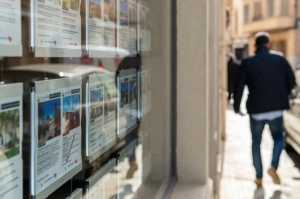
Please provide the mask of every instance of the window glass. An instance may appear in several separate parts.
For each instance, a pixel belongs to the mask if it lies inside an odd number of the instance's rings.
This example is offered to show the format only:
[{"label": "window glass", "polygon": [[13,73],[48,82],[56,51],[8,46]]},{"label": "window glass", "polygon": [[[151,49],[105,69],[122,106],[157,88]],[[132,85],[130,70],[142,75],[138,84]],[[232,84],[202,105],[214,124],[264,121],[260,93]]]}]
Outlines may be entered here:
[{"label": "window glass", "polygon": [[248,23],[249,21],[249,5],[245,5],[244,8],[244,23]]},{"label": "window glass", "polygon": [[267,0],[267,17],[269,18],[274,16],[274,8],[275,10],[274,5],[274,0]]},{"label": "window glass", "polygon": [[284,16],[288,16],[289,14],[289,0],[281,0],[281,15]]},{"label": "window glass", "polygon": [[[35,198],[65,198],[69,197],[106,199],[145,198],[153,199],[158,197],[159,191],[165,189],[164,182],[170,178],[170,104],[170,39],[170,13],[171,1],[148,0],[0,0],[0,147],[0,170],[7,167],[7,179],[19,179],[8,185],[19,189],[0,189],[0,194],[2,199],[19,198],[21,194],[24,199]],[[13,112],[3,113],[1,106],[17,109]],[[12,86],[12,90],[5,88],[16,83],[22,83]],[[11,176],[9,171],[19,171]],[[15,162],[11,162],[15,156],[19,158]],[[14,118],[7,125],[8,118]],[[11,97],[5,97],[4,91]],[[19,106],[12,107],[15,103]]]},{"label": "window glass", "polygon": [[254,5],[254,14],[253,21],[254,21],[262,19],[261,7],[261,3],[259,2],[255,2]]}]

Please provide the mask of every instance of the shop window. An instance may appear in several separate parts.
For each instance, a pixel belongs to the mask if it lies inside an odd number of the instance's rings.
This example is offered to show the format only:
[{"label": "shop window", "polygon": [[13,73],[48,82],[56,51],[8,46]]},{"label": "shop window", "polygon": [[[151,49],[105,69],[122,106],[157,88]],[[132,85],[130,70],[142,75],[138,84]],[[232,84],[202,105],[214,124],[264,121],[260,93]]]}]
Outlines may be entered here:
[{"label": "shop window", "polygon": [[284,16],[288,16],[289,14],[289,0],[281,0],[281,15]]},{"label": "shop window", "polygon": [[274,0],[267,0],[267,17],[269,18],[274,16]]},{"label": "shop window", "polygon": [[238,34],[239,21],[238,16],[238,12],[236,9],[235,16],[235,32],[238,36],[239,32]]},{"label": "shop window", "polygon": [[285,55],[286,55],[287,49],[287,47],[286,40],[279,40],[277,43],[277,50],[281,52]]},{"label": "shop window", "polygon": [[254,12],[253,21],[261,20],[262,18],[261,3],[259,2],[255,2],[254,5]]},{"label": "shop window", "polygon": [[244,8],[244,23],[249,23],[249,5],[245,5]]}]

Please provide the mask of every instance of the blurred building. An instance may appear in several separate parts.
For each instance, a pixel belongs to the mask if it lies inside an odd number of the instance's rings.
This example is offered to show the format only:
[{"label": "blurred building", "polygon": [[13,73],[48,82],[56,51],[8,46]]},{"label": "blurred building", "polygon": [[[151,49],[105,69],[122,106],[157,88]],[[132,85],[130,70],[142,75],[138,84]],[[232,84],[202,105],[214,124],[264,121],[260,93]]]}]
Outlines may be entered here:
[{"label": "blurred building", "polygon": [[286,56],[293,68],[299,67],[300,61],[300,54],[299,45],[300,40],[299,36],[300,31],[298,21],[300,12],[299,7],[300,0],[246,0],[242,1],[238,0],[232,0],[231,7],[231,11],[232,21],[231,25],[232,49],[234,51],[238,58],[244,58],[245,56],[253,54],[255,50],[254,43],[254,34],[260,31],[268,31],[271,35],[272,45],[271,49],[283,52]]},{"label": "blurred building", "polygon": [[238,60],[242,60],[244,58],[248,56],[249,40],[249,36],[248,34],[243,32],[243,5],[243,1],[239,0],[231,0],[227,2],[228,11],[229,9],[230,13],[230,22],[228,26],[228,29],[230,36],[231,41],[230,46],[230,50],[235,53],[236,56]]}]

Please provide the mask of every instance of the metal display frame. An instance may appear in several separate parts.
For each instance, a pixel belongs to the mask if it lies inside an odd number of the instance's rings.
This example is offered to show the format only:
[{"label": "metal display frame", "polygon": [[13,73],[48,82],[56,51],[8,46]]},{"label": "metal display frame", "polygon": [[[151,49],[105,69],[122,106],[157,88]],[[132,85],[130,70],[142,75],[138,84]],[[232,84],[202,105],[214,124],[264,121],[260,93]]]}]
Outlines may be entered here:
[{"label": "metal display frame", "polygon": [[10,45],[0,44],[0,57],[13,57],[17,56],[20,57],[23,55],[23,45]]},{"label": "metal display frame", "polygon": [[114,169],[116,165],[116,159],[114,158],[112,159],[100,169],[97,171],[90,177],[85,181],[86,183],[87,196],[88,194],[89,196],[89,190],[100,181],[103,177]]},{"label": "metal display frame", "polygon": [[83,192],[81,188],[77,188],[70,196],[65,199],[82,199]]},{"label": "metal display frame", "polygon": [[[123,78],[127,78],[136,77],[136,82],[138,83],[137,73],[137,69],[130,69],[126,70],[122,70],[117,73],[117,95],[118,100],[117,113],[117,133],[120,139],[124,138],[124,137],[137,127],[137,125],[138,117],[136,117],[136,122],[131,126],[126,128],[125,132],[120,132],[120,117],[121,103],[120,105],[121,97],[121,90],[120,92],[121,86],[121,79]],[[136,100],[136,116],[139,116],[138,115],[138,98]],[[126,116],[126,113],[125,114]]]},{"label": "metal display frame", "polygon": [[[97,74],[91,75],[87,78],[86,83],[86,152],[85,157],[86,155],[86,160],[89,163],[93,162],[95,160],[103,154],[114,146],[115,146],[116,142],[116,138],[103,147],[92,154],[89,154],[89,131],[90,117],[89,119],[90,111],[90,105],[89,107],[90,101],[90,84],[99,82],[99,84],[103,84],[103,89],[105,85],[105,82],[112,81],[114,81],[114,86],[115,84],[115,78],[112,76],[115,74],[111,73],[108,73],[110,74]],[[116,125],[116,118],[115,121],[114,125]]]},{"label": "metal display frame", "polygon": [[117,158],[118,163],[123,161],[128,155],[132,153],[135,148],[137,147],[138,143],[137,139],[134,139],[129,145],[121,150],[118,154],[118,160]]},{"label": "metal display frame", "polygon": [[0,99],[10,98],[13,97],[22,96],[23,94],[23,83],[16,83],[12,84],[6,84],[0,85],[0,91],[1,89],[0,95]]},{"label": "metal display frame", "polygon": [[[36,179],[35,174],[35,142],[36,142],[35,138],[37,123],[35,116],[36,106],[36,94],[38,93],[66,88],[67,87],[82,85],[82,79],[81,75],[76,77],[58,79],[38,81],[30,83],[30,90],[31,118],[30,116],[31,124],[31,158],[30,163],[31,167],[30,172],[30,192],[31,198],[36,199],[44,199],[46,198],[65,183],[82,170],[82,161],[76,166],[74,168],[58,178],[50,185],[42,190],[38,193],[36,193],[35,182]],[[81,93],[80,98],[80,102],[82,102],[82,86],[79,93]]]}]

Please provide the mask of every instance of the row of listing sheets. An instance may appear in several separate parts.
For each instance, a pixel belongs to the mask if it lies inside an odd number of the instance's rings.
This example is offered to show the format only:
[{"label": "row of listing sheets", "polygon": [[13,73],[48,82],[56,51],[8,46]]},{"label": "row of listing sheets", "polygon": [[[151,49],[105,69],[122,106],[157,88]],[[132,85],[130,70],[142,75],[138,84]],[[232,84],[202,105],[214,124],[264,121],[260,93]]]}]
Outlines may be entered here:
[{"label": "row of listing sheets", "polygon": [[[135,54],[139,51],[151,51],[151,35],[150,26],[151,10],[138,0],[93,0],[95,1],[86,0],[85,3],[86,30],[85,46],[82,46],[81,29],[81,5],[85,1],[53,0],[30,0],[30,13],[31,17],[30,30],[30,46],[36,57],[81,57],[83,48],[89,52],[89,56],[94,58],[109,57],[114,57],[117,53],[126,55]],[[11,56],[22,56],[22,51],[21,4],[21,0],[8,1],[4,0],[0,0],[0,57]]]},{"label": "row of listing sheets", "polygon": [[[150,85],[150,71],[144,71],[140,73],[135,69],[121,71],[116,78],[113,73],[107,73],[91,75],[86,80],[82,81],[82,77],[77,77],[38,81],[31,83],[31,172],[31,195],[37,198],[45,198],[82,170],[82,154],[85,154],[86,159],[90,163],[105,152],[115,145],[117,135],[121,138],[126,136],[137,124],[139,112],[143,116],[150,112],[151,94]],[[17,198],[22,198],[23,189],[22,168],[22,156],[23,120],[22,107],[23,83],[0,85],[0,191],[0,195],[2,199]],[[82,135],[82,111],[86,111],[86,135]],[[85,82],[85,98],[87,103],[83,106],[83,86],[81,82]],[[82,149],[82,136],[86,137],[86,148]],[[139,109],[138,103],[142,105]]]}]

